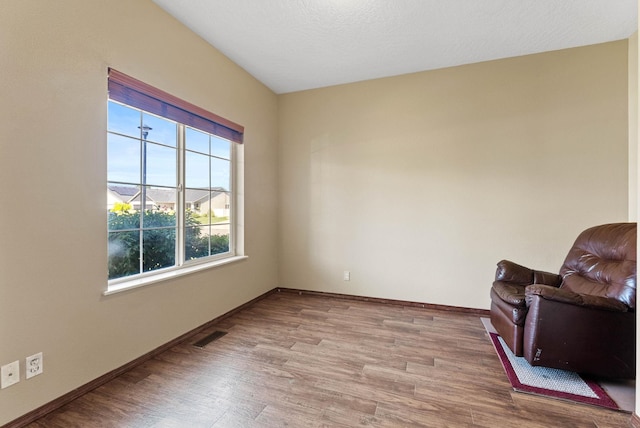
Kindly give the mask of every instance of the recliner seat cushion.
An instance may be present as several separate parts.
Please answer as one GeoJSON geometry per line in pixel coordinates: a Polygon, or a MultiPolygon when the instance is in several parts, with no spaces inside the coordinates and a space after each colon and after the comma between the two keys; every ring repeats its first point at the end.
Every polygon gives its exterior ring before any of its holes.
{"type": "MultiPolygon", "coordinates": [[[[499,311],[512,323],[516,325],[523,326],[528,310],[528,308],[524,305],[520,306],[516,306],[501,299],[497,294],[493,288],[490,293],[493,305],[493,309],[499,311]]],[[[524,294],[523,297],[524,300],[524,294]]]]}

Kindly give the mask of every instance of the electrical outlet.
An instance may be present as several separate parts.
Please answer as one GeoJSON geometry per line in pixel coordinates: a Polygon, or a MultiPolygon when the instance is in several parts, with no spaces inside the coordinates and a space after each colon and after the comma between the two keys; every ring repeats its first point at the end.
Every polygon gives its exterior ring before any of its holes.
{"type": "Polygon", "coordinates": [[[343,280],[346,281],[350,281],[350,271],[345,270],[343,273],[343,280]]]}
{"type": "Polygon", "coordinates": [[[43,356],[42,351],[38,353],[28,357],[26,357],[25,362],[26,370],[26,374],[25,378],[29,379],[32,377],[43,373],[43,356]]]}
{"type": "Polygon", "coordinates": [[[1,367],[0,368],[0,389],[6,388],[20,381],[20,376],[19,361],[15,361],[1,367]]]}

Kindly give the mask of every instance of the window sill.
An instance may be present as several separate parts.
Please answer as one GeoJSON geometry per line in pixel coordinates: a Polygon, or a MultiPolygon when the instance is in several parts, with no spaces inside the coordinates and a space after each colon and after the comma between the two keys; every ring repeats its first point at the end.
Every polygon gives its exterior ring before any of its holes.
{"type": "Polygon", "coordinates": [[[121,282],[108,286],[107,290],[102,293],[106,296],[127,291],[160,282],[209,269],[248,259],[248,256],[243,255],[241,256],[236,256],[204,263],[196,264],[171,270],[142,278],[121,282]]]}

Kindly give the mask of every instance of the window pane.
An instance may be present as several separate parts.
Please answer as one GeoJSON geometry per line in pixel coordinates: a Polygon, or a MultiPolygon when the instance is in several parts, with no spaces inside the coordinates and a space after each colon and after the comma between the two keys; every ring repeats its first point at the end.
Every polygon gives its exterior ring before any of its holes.
{"type": "Polygon", "coordinates": [[[197,151],[205,154],[209,154],[209,134],[196,130],[192,128],[186,127],[185,130],[185,146],[187,150],[197,151]]]}
{"type": "Polygon", "coordinates": [[[198,224],[210,224],[210,190],[190,189],[186,189],[185,194],[185,200],[187,205],[186,209],[187,213],[185,220],[187,226],[198,224]]]}
{"type": "Polygon", "coordinates": [[[107,210],[115,212],[126,212],[135,210],[131,200],[137,196],[140,191],[140,186],[135,186],[125,185],[112,183],[108,183],[107,188],[107,210]]]}
{"type": "Polygon", "coordinates": [[[162,206],[166,206],[171,204],[175,204],[175,190],[169,189],[153,189],[151,188],[147,190],[147,205],[143,219],[143,229],[156,228],[176,227],[176,212],[168,209],[162,209],[162,206]],[[157,202],[152,200],[152,197],[156,197],[160,199],[164,202],[157,202]],[[173,192],[173,203],[170,199],[171,195],[165,195],[169,192],[173,192]]]}
{"type": "Polygon", "coordinates": [[[211,201],[212,213],[214,218],[212,222],[215,223],[227,220],[230,214],[230,197],[229,193],[225,192],[217,192],[212,192],[211,201]]]}
{"type": "Polygon", "coordinates": [[[211,187],[215,189],[223,190],[227,191],[230,190],[230,161],[226,160],[222,160],[217,158],[211,158],[211,187]]]}
{"type": "Polygon", "coordinates": [[[108,242],[108,278],[112,279],[139,273],[140,266],[139,255],[139,231],[131,231],[129,232],[115,232],[109,233],[108,242]]]}
{"type": "Polygon", "coordinates": [[[185,251],[186,259],[191,260],[212,255],[225,253],[229,251],[229,237],[230,227],[229,223],[220,223],[209,226],[193,226],[187,227],[186,234],[185,251]]]}
{"type": "Polygon", "coordinates": [[[116,204],[108,213],[108,231],[139,229],[140,225],[140,217],[139,212],[133,210],[129,204],[121,204],[121,210],[116,204]]]}
{"type": "Polygon", "coordinates": [[[108,131],[115,132],[131,136],[140,139],[141,111],[109,100],[108,107],[108,131]]]}
{"type": "Polygon", "coordinates": [[[211,137],[211,155],[227,159],[230,159],[231,155],[231,141],[223,139],[213,135],[211,137]]]}
{"type": "Polygon", "coordinates": [[[131,183],[140,183],[140,141],[135,139],[120,136],[108,133],[107,181],[115,181],[131,183]]]}
{"type": "Polygon", "coordinates": [[[210,239],[211,241],[211,255],[219,254],[229,252],[229,243],[230,227],[229,222],[225,224],[221,223],[212,226],[210,239]]]}
{"type": "Polygon", "coordinates": [[[147,159],[146,166],[147,170],[146,179],[146,184],[165,186],[176,186],[176,149],[162,146],[152,143],[147,142],[147,159]]]}
{"type": "Polygon", "coordinates": [[[185,186],[191,188],[209,188],[210,183],[209,178],[209,161],[210,157],[200,154],[190,152],[186,152],[185,157],[185,186]]]}
{"type": "Polygon", "coordinates": [[[149,196],[143,192],[144,186],[141,186],[139,191],[134,197],[130,199],[129,203],[136,212],[140,212],[143,208],[143,204],[141,202],[143,199],[146,200],[146,204],[144,204],[144,210],[148,210],[153,209],[153,202],[149,200],[149,196]]]}
{"type": "Polygon", "coordinates": [[[159,211],[158,218],[162,218],[161,214],[166,216],[172,220],[169,222],[165,221],[154,226],[147,226],[148,220],[145,218],[145,227],[154,227],[172,225],[170,226],[175,226],[175,211],[177,204],[177,193],[176,188],[166,188],[149,186],[146,187],[147,209],[149,211],[159,211]]]}
{"type": "Polygon", "coordinates": [[[209,225],[204,226],[192,226],[186,227],[185,240],[185,260],[192,260],[210,255],[209,250],[209,225]]]}
{"type": "Polygon", "coordinates": [[[164,144],[173,147],[177,147],[177,123],[145,112],[143,112],[142,125],[148,127],[147,132],[147,140],[164,144]]]}
{"type": "Polygon", "coordinates": [[[175,265],[175,227],[168,229],[152,229],[143,231],[143,269],[145,272],[175,265]]]}

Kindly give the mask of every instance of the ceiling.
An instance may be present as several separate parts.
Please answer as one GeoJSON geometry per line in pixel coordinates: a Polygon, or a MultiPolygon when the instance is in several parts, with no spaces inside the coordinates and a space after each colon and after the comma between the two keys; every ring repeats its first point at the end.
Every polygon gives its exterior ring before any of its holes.
{"type": "Polygon", "coordinates": [[[152,0],[157,4],[278,94],[472,63],[618,40],[627,38],[637,30],[637,0],[152,0]]]}

